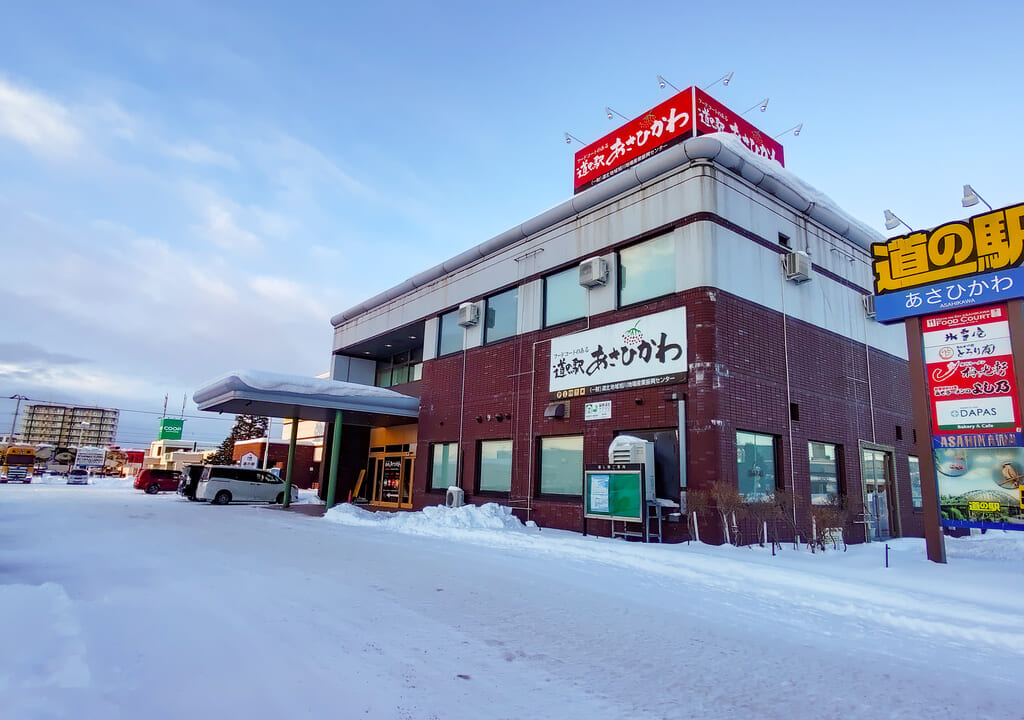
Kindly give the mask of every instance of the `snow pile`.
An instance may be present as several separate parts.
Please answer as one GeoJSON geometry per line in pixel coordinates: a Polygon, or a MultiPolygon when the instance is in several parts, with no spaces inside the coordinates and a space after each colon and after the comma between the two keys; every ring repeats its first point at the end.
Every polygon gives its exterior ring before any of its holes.
{"type": "Polygon", "coordinates": [[[984,533],[956,539],[946,538],[947,560],[962,560],[1019,563],[1024,556],[1024,532],[1009,532],[991,531],[984,533]]]}
{"type": "Polygon", "coordinates": [[[134,480],[133,476],[124,477],[114,476],[94,476],[89,478],[89,485],[104,488],[117,489],[121,488],[126,489],[133,489],[134,480]]]}
{"type": "Polygon", "coordinates": [[[535,530],[537,526],[532,522],[526,525],[513,515],[510,508],[494,503],[487,503],[481,506],[470,505],[454,508],[443,506],[431,506],[417,512],[372,512],[348,503],[336,506],[328,511],[325,517],[329,521],[345,525],[378,527],[400,533],[436,536],[446,536],[455,533],[523,532],[535,530]]]}

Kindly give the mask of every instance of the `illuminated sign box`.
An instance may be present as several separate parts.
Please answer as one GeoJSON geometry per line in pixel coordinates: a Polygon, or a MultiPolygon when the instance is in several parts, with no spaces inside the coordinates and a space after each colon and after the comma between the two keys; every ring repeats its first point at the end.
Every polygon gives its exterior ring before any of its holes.
{"type": "Polygon", "coordinates": [[[974,306],[1024,297],[1024,268],[1020,267],[1024,258],[1024,203],[976,215],[964,221],[947,223],[931,231],[914,232],[872,245],[876,320],[885,323],[920,315],[928,315],[962,307],[974,306]]]}

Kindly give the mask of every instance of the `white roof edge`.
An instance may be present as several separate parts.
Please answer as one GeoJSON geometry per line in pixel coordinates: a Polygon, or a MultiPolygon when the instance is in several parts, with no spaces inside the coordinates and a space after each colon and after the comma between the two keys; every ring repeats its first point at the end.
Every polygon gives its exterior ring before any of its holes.
{"type": "Polygon", "coordinates": [[[331,325],[336,327],[368,311],[453,272],[582,212],[637,187],[675,168],[697,160],[709,160],[736,174],[786,204],[867,251],[872,243],[885,241],[884,237],[838,207],[831,199],[784,168],[776,161],[758,156],[745,147],[739,137],[728,133],[716,133],[691,138],[621,172],[526,221],[359,304],[331,317],[331,325]]]}

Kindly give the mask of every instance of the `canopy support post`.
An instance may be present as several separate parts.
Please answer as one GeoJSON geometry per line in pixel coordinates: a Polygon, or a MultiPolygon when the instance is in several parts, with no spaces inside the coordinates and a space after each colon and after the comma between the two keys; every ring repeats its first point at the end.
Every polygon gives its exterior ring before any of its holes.
{"type": "Polygon", "coordinates": [[[282,507],[286,509],[290,506],[290,502],[293,477],[293,470],[296,446],[297,442],[298,417],[293,417],[292,421],[290,438],[286,469],[284,495],[282,507]]]}
{"type": "Polygon", "coordinates": [[[341,441],[342,419],[342,412],[340,409],[335,411],[335,419],[332,440],[332,450],[331,454],[327,497],[326,502],[327,509],[334,508],[337,488],[337,478],[341,441]]]}

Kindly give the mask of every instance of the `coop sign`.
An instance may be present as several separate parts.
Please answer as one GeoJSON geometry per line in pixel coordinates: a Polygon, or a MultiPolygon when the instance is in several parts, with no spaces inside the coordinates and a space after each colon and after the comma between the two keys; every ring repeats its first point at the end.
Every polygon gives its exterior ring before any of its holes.
{"type": "Polygon", "coordinates": [[[686,308],[678,308],[558,338],[552,339],[549,372],[549,391],[552,401],[631,389],[662,386],[685,381],[688,367],[686,336],[686,308]]]}

